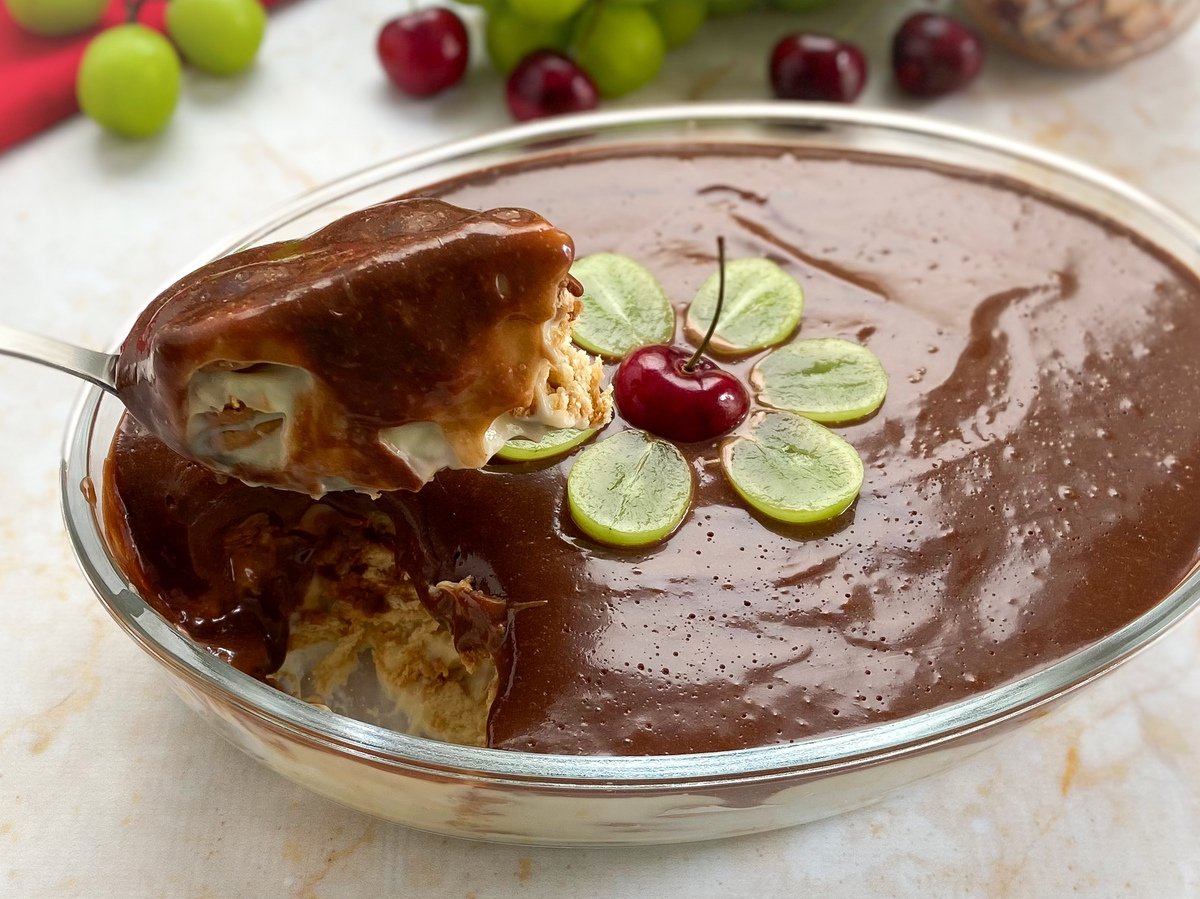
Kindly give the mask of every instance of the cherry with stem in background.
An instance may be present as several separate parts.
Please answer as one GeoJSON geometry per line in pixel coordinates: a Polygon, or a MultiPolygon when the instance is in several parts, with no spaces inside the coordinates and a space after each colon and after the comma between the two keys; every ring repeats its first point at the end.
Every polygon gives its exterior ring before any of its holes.
{"type": "Polygon", "coordinates": [[[644,346],[633,351],[621,362],[613,381],[614,397],[622,416],[630,424],[669,440],[687,443],[709,440],[730,432],[747,416],[750,404],[748,390],[736,377],[703,356],[715,332],[723,306],[725,290],[725,245],[723,237],[718,237],[719,284],[716,308],[706,335],[694,352],[688,349],[660,344],[644,346]]]}
{"type": "Polygon", "coordinates": [[[387,22],[380,31],[377,42],[378,56],[389,78],[400,90],[414,97],[431,96],[457,84],[466,72],[469,56],[469,38],[462,20],[449,9],[436,7],[415,11],[387,22]]]}

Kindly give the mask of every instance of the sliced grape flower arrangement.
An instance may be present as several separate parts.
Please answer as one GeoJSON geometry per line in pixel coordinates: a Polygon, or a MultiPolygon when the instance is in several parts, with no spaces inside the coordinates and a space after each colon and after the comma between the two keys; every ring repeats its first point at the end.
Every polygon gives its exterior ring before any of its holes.
{"type": "MultiPolygon", "coordinates": [[[[608,546],[636,548],[666,540],[687,516],[694,496],[693,469],[677,445],[713,444],[722,472],[737,495],[761,515],[784,524],[809,524],[837,517],[852,505],[863,486],[864,466],[854,447],[827,427],[863,420],[882,406],[887,390],[887,376],[876,355],[860,344],[838,338],[794,339],[805,304],[802,286],[777,264],[759,257],[725,261],[724,241],[718,240],[718,270],[702,285],[686,312],[685,331],[692,345],[674,347],[675,312],[665,291],[650,271],[632,258],[605,252],[579,259],[571,271],[584,286],[583,307],[572,336],[578,345],[616,364],[612,389],[621,420],[630,426],[580,451],[567,476],[567,506],[574,523],[589,537],[608,546]],[[754,362],[747,384],[704,354],[754,362]]],[[[554,431],[539,440],[512,440],[497,455],[510,463],[558,458],[592,440],[596,431],[554,431]]]]}

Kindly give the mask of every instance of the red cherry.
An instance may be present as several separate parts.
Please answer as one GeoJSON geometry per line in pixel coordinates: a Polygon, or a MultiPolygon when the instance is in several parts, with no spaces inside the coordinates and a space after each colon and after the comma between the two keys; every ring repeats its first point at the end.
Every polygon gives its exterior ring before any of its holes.
{"type": "Polygon", "coordinates": [[[924,98],[939,97],[964,87],[980,74],[984,60],[984,46],[978,35],[965,25],[950,17],[935,13],[917,13],[905,20],[893,39],[893,67],[898,86],[911,95],[924,98]]]}
{"type": "Polygon", "coordinates": [[[598,92],[593,82],[583,70],[567,57],[553,51],[541,50],[526,56],[508,78],[506,89],[506,99],[513,117],[519,121],[593,109],[598,105],[598,92]]]}
{"type": "Polygon", "coordinates": [[[465,73],[469,56],[469,38],[462,20],[453,12],[444,8],[429,8],[401,16],[386,23],[379,33],[377,47],[379,58],[390,80],[402,91],[416,97],[430,96],[457,84],[465,73]]]}
{"type": "Polygon", "coordinates": [[[717,437],[734,429],[747,415],[750,403],[748,392],[739,379],[701,357],[690,372],[686,367],[693,354],[691,350],[662,345],[648,345],[635,350],[622,361],[613,380],[614,396],[622,416],[630,424],[669,440],[681,442],[699,442],[717,437]]]}
{"type": "Polygon", "coordinates": [[[861,50],[853,44],[826,35],[798,33],[785,36],[775,46],[771,56],[769,74],[775,96],[782,99],[851,103],[860,95],[867,81],[867,61],[861,50]]]}

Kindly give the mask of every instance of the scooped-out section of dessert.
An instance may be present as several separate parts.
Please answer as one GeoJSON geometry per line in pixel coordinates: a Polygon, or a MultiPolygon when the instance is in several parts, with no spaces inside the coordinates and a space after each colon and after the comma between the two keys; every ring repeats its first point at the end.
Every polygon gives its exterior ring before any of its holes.
{"type": "Polygon", "coordinates": [[[877,155],[834,155],[791,147],[702,145],[554,153],[427,187],[422,197],[371,208],[293,245],[251,249],[185,279],[147,310],[121,356],[133,402],[113,444],[103,491],[111,549],[153,608],[229,664],[310,703],[420,737],[520,751],[596,755],[669,755],[775,745],[903,718],[1012,682],[1112,633],[1152,608],[1200,564],[1200,421],[1177,411],[1200,406],[1200,281],[1124,226],[1010,180],[877,155]]]}

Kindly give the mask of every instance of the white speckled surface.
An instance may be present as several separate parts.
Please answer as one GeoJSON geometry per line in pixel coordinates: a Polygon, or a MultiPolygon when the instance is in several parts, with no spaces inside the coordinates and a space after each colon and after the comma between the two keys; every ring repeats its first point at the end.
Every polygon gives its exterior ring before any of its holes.
{"type": "MultiPolygon", "coordinates": [[[[11,677],[0,701],[0,896],[445,896],[460,897],[597,895],[698,896],[1200,896],[1200,620],[1193,620],[1067,705],[946,776],[918,785],[876,807],[804,828],[718,844],[626,851],[542,851],[476,845],[406,831],[337,807],[266,771],[216,737],[175,699],[153,663],[108,620],[75,569],[60,521],[57,492],[58,447],[76,387],[66,376],[0,358],[0,459],[0,651],[11,677]]],[[[209,246],[314,184],[400,152],[507,123],[496,78],[480,67],[468,85],[436,103],[404,102],[386,88],[373,55],[374,30],[403,5],[381,0],[306,0],[274,16],[260,67],[227,83],[189,73],[175,123],[158,139],[134,145],[107,137],[78,119],[0,157],[1,321],[101,347],[160,286],[209,246]]],[[[1200,29],[1168,49],[1117,73],[1087,78],[1044,71],[996,54],[985,78],[969,93],[927,108],[934,115],[1028,139],[1105,167],[1200,218],[1200,29]]],[[[675,101],[698,89],[711,98],[762,98],[765,50],[790,20],[763,16],[729,21],[671,59],[668,74],[626,104],[675,101]]],[[[878,76],[865,103],[904,107],[878,76]]],[[[873,24],[863,41],[882,60],[888,21],[873,24]]],[[[901,4],[886,3],[885,19],[899,17],[901,4]]]]}

